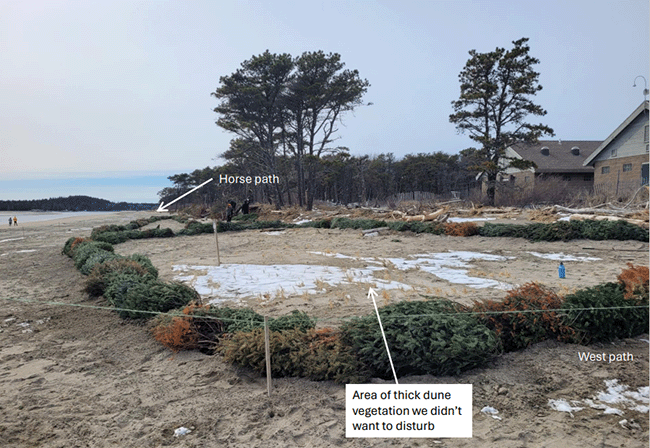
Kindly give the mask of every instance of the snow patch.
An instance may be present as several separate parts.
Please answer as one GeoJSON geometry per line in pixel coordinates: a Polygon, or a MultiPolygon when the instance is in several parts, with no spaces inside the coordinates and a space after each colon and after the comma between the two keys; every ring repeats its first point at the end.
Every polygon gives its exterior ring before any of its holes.
{"type": "MultiPolygon", "coordinates": [[[[650,387],[641,387],[634,391],[629,390],[629,386],[618,383],[617,379],[605,380],[606,390],[599,392],[591,399],[587,399],[580,401],[572,401],[573,404],[577,404],[582,403],[594,409],[603,410],[603,414],[624,415],[624,410],[630,410],[643,413],[648,413],[648,406],[650,403],[650,387]],[[617,405],[617,407],[609,405],[617,405]]],[[[581,407],[573,407],[564,399],[558,400],[549,400],[549,406],[554,409],[563,412],[571,412],[584,409],[581,407]]]]}
{"type": "Polygon", "coordinates": [[[571,406],[566,400],[562,399],[557,400],[549,399],[548,403],[551,408],[557,411],[569,413],[573,418],[573,413],[584,409],[583,407],[571,406]]]}
{"type": "Polygon", "coordinates": [[[451,217],[446,220],[449,222],[459,223],[466,222],[477,222],[494,220],[497,218],[469,218],[455,217],[451,217]]]}
{"type": "Polygon", "coordinates": [[[468,269],[463,269],[473,267],[468,263],[474,260],[497,261],[505,261],[515,258],[496,255],[465,251],[453,251],[446,253],[417,254],[409,257],[409,259],[397,258],[388,258],[388,260],[400,270],[418,269],[425,272],[452,283],[465,285],[476,289],[493,288],[506,290],[513,288],[510,284],[491,279],[476,277],[472,277],[468,275],[468,269]]]}
{"type": "Polygon", "coordinates": [[[310,252],[316,254],[345,259],[352,259],[380,265],[390,262],[395,268],[405,271],[415,269],[426,272],[451,283],[465,285],[476,289],[493,288],[507,290],[513,288],[510,284],[490,279],[468,276],[468,269],[462,269],[473,267],[468,263],[474,260],[497,261],[505,261],[516,258],[468,251],[453,251],[445,253],[416,254],[405,258],[389,258],[383,259],[359,257],[352,257],[341,254],[310,252]]]}
{"type": "Polygon", "coordinates": [[[287,295],[314,294],[324,290],[326,285],[333,286],[357,283],[367,284],[377,289],[412,289],[412,287],[403,283],[375,278],[373,273],[386,268],[376,266],[360,269],[354,268],[346,269],[332,266],[312,265],[264,265],[242,264],[223,264],[219,266],[198,266],[174,265],[172,270],[180,273],[173,279],[189,283],[202,296],[210,298],[210,303],[217,303],[227,300],[237,300],[248,297],[258,297],[266,299],[273,299],[287,295]]]}
{"type": "Polygon", "coordinates": [[[174,437],[178,437],[186,435],[191,432],[191,430],[185,427],[180,427],[174,430],[174,437]]]}
{"type": "Polygon", "coordinates": [[[570,255],[566,255],[563,253],[556,254],[550,253],[544,254],[530,251],[526,253],[528,253],[536,257],[553,260],[560,261],[579,261],[583,262],[592,261],[598,261],[602,258],[592,257],[586,257],[570,255]]]}
{"type": "Polygon", "coordinates": [[[503,419],[495,414],[498,414],[499,412],[498,410],[494,408],[489,406],[485,406],[482,410],[481,408],[481,412],[489,415],[493,418],[496,419],[501,420],[503,419]]]}

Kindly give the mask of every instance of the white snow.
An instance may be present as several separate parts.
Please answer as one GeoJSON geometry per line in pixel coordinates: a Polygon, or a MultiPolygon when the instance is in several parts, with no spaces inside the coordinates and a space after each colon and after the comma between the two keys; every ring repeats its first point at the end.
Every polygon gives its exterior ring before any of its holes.
{"type": "Polygon", "coordinates": [[[606,391],[599,392],[595,398],[602,402],[612,404],[621,404],[627,407],[643,412],[648,412],[648,405],[650,402],[650,387],[642,387],[635,391],[630,391],[628,385],[618,384],[618,380],[612,379],[604,382],[607,387],[606,391]]]}
{"type": "Polygon", "coordinates": [[[491,279],[468,276],[469,261],[478,260],[501,262],[514,258],[474,252],[457,251],[444,253],[417,254],[404,258],[388,258],[354,257],[340,253],[308,252],[313,254],[340,259],[351,260],[364,263],[366,267],[356,268],[344,268],[333,266],[297,264],[287,265],[227,264],[219,266],[200,266],[174,265],[172,269],[178,273],[174,279],[190,284],[203,296],[211,299],[213,303],[226,300],[237,300],[248,297],[258,297],[268,299],[289,295],[314,294],[324,289],[325,285],[332,286],[357,283],[366,284],[378,289],[396,289],[409,290],[414,288],[404,283],[382,279],[375,276],[377,271],[385,271],[387,263],[400,270],[418,270],[455,284],[460,284],[479,289],[484,288],[511,289],[511,285],[491,279]]]}
{"type": "Polygon", "coordinates": [[[497,261],[505,261],[515,258],[467,251],[453,251],[445,253],[416,254],[405,258],[380,258],[354,257],[336,253],[309,252],[331,257],[364,261],[370,263],[382,264],[386,261],[390,262],[398,269],[403,270],[418,269],[455,284],[462,284],[476,289],[489,288],[494,288],[507,290],[513,288],[510,284],[490,279],[469,276],[467,268],[473,267],[468,263],[474,260],[497,261]]]}
{"type": "Polygon", "coordinates": [[[489,406],[485,406],[485,407],[481,409],[481,412],[489,415],[493,418],[496,419],[501,420],[503,419],[495,414],[498,414],[499,412],[498,410],[494,408],[489,406]]]}
{"type": "Polygon", "coordinates": [[[191,430],[185,427],[180,427],[174,430],[174,437],[178,437],[183,436],[191,432],[191,430]]]}
{"type": "Polygon", "coordinates": [[[602,258],[592,257],[587,257],[570,255],[566,255],[563,253],[555,254],[551,253],[541,254],[543,253],[533,252],[529,251],[528,253],[536,257],[553,260],[562,261],[580,261],[584,262],[589,261],[598,261],[602,258]]]}
{"type": "MultiPolygon", "coordinates": [[[[629,386],[618,383],[618,379],[605,380],[606,391],[598,392],[596,396],[591,399],[587,399],[580,401],[572,401],[572,403],[583,403],[592,408],[602,410],[604,414],[624,415],[624,409],[644,413],[648,413],[648,405],[650,402],[650,387],[641,387],[634,391],[629,391],[629,386]],[[616,403],[617,407],[609,406],[616,403]]],[[[584,409],[580,407],[573,407],[564,399],[558,400],[549,400],[549,406],[555,410],[572,413],[570,412],[584,409]]]]}
{"type": "Polygon", "coordinates": [[[566,400],[562,399],[557,400],[549,399],[548,403],[551,408],[558,411],[563,412],[568,412],[573,418],[573,413],[584,409],[583,407],[571,406],[566,400]]]}
{"type": "Polygon", "coordinates": [[[461,223],[464,222],[478,222],[485,221],[494,220],[497,218],[469,218],[455,217],[451,217],[446,220],[449,222],[461,223]]]}
{"type": "Polygon", "coordinates": [[[38,251],[35,249],[31,249],[33,250],[21,250],[15,252],[17,253],[27,253],[34,252],[38,251]]]}
{"type": "Polygon", "coordinates": [[[465,251],[451,251],[453,252],[441,253],[417,254],[409,257],[409,259],[399,258],[388,258],[388,260],[400,270],[418,269],[425,272],[452,283],[465,285],[476,289],[489,288],[494,288],[506,290],[513,288],[510,284],[491,279],[476,277],[472,277],[468,275],[468,269],[463,269],[473,267],[468,263],[474,260],[479,260],[500,262],[515,258],[496,255],[465,251]]]}
{"type": "Polygon", "coordinates": [[[325,289],[325,285],[334,286],[341,284],[361,283],[370,285],[377,289],[413,289],[407,284],[380,279],[373,276],[374,272],[386,268],[373,266],[361,269],[353,268],[347,269],[331,266],[297,264],[293,265],[222,264],[221,266],[198,266],[176,265],[172,269],[180,273],[174,279],[190,283],[203,297],[213,298],[209,302],[216,303],[226,300],[235,300],[247,297],[256,297],[272,299],[286,295],[314,294],[325,289]]]}
{"type": "Polygon", "coordinates": [[[323,252],[310,251],[308,253],[330,257],[341,259],[347,259],[359,261],[363,261],[367,263],[372,263],[381,265],[382,263],[381,259],[379,259],[368,257],[356,257],[345,255],[339,253],[323,252]]]}

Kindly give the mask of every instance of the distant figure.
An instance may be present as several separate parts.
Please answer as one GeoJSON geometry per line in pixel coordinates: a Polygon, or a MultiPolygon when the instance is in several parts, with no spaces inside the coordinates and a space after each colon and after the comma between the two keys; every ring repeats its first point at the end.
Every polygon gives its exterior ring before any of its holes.
{"type": "Polygon", "coordinates": [[[13,225],[12,224],[12,219],[13,218],[9,217],[9,226],[13,225]]]}
{"type": "Polygon", "coordinates": [[[228,203],[226,213],[226,218],[227,222],[230,222],[235,214],[236,201],[230,200],[228,203]]]}
{"type": "Polygon", "coordinates": [[[13,221],[14,221],[14,225],[17,226],[17,218],[18,217],[14,216],[13,221]]]}
{"type": "Polygon", "coordinates": [[[247,197],[241,207],[242,213],[245,215],[249,214],[249,200],[247,197]]]}
{"type": "Polygon", "coordinates": [[[562,262],[560,262],[560,264],[558,268],[558,272],[559,276],[560,279],[564,279],[566,276],[566,269],[562,262]]]}

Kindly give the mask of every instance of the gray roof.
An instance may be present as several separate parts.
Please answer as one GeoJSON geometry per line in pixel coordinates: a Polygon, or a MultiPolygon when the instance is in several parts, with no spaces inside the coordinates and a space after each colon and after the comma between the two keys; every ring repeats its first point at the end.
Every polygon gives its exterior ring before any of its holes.
{"type": "Polygon", "coordinates": [[[535,173],[592,173],[594,170],[592,166],[582,166],[586,159],[601,145],[602,141],[597,141],[547,140],[540,140],[537,144],[528,145],[523,143],[515,144],[509,148],[515,152],[523,159],[535,162],[537,166],[535,173]],[[542,148],[548,148],[548,155],[543,154],[542,148]],[[575,155],[571,150],[578,147],[578,155],[575,155]]]}

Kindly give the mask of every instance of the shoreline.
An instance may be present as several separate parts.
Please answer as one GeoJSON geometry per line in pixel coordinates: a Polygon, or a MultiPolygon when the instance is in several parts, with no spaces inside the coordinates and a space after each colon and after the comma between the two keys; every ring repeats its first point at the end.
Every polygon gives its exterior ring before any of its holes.
{"type": "Polygon", "coordinates": [[[32,211],[24,212],[10,211],[0,212],[0,230],[9,228],[8,222],[8,218],[16,216],[18,220],[18,226],[11,225],[11,228],[19,228],[22,224],[26,227],[36,227],[40,224],[51,223],[53,220],[61,223],[72,223],[90,219],[94,220],[100,217],[107,219],[115,219],[121,221],[141,218],[145,215],[148,217],[155,214],[156,210],[146,211],[91,211],[69,212],[59,212],[55,211],[49,212],[36,212],[32,211]]]}

